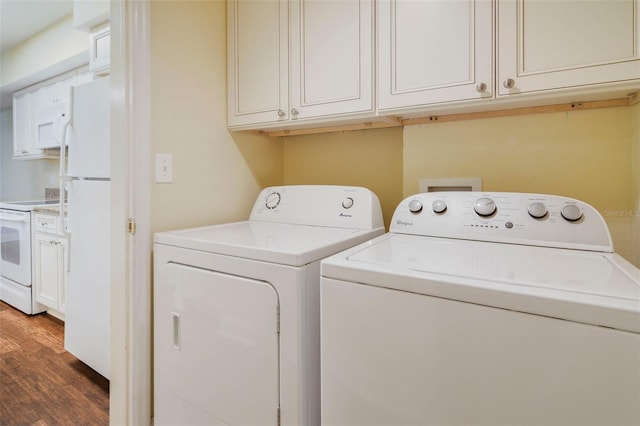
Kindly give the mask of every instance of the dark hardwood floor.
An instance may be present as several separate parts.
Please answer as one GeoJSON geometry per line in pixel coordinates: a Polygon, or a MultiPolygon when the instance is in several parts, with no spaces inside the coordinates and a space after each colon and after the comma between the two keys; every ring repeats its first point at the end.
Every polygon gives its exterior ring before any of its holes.
{"type": "Polygon", "coordinates": [[[28,316],[0,301],[0,426],[25,425],[109,425],[109,382],[69,353],[64,350],[63,323],[57,319],[47,314],[28,316]]]}

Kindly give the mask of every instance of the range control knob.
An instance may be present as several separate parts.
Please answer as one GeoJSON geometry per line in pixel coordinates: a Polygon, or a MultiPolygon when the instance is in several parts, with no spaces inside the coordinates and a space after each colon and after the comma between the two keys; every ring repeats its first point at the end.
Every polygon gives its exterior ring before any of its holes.
{"type": "Polygon", "coordinates": [[[423,208],[423,205],[421,201],[417,199],[414,199],[409,202],[409,211],[412,213],[416,214],[421,212],[423,208]]]}
{"type": "Polygon", "coordinates": [[[496,211],[497,208],[495,202],[491,198],[487,197],[482,197],[477,200],[474,204],[474,209],[477,214],[484,217],[493,215],[496,211]]]}
{"type": "Polygon", "coordinates": [[[547,209],[545,205],[541,202],[534,202],[529,205],[528,210],[529,215],[534,218],[539,219],[544,218],[547,214],[547,209]]]}
{"type": "Polygon", "coordinates": [[[348,197],[344,199],[342,203],[343,208],[348,209],[352,207],[354,203],[354,202],[353,198],[349,197],[348,197]]]}
{"type": "Polygon", "coordinates": [[[567,205],[562,209],[561,214],[563,218],[569,221],[576,221],[583,217],[581,216],[583,215],[581,210],[578,206],[571,204],[567,205]]]}
{"type": "Polygon", "coordinates": [[[432,204],[432,208],[433,212],[438,213],[442,213],[447,209],[447,205],[445,201],[441,200],[435,200],[432,204]]]}
{"type": "Polygon", "coordinates": [[[275,209],[279,204],[281,200],[281,195],[277,192],[272,192],[266,197],[265,201],[265,205],[267,209],[275,209]]]}

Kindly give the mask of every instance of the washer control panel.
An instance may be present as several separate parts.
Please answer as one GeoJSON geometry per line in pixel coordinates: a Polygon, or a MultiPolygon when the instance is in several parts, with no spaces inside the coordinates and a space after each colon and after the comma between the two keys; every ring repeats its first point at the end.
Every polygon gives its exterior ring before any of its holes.
{"type": "Polygon", "coordinates": [[[250,220],[294,224],[361,229],[375,229],[384,227],[380,204],[376,195],[368,189],[360,187],[322,185],[294,185],[264,188],[260,193],[255,203],[250,216],[250,220]]]}
{"type": "Polygon", "coordinates": [[[449,238],[509,243],[516,244],[613,252],[613,246],[608,228],[600,213],[590,205],[575,199],[559,196],[538,194],[496,192],[434,192],[416,194],[405,199],[397,207],[391,223],[390,232],[449,238]]]}

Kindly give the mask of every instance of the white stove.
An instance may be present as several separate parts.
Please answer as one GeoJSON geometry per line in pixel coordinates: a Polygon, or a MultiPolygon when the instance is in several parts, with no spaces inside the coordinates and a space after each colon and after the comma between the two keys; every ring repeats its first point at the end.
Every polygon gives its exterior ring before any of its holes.
{"type": "Polygon", "coordinates": [[[614,252],[608,229],[600,214],[588,204],[570,198],[536,194],[452,192],[419,194],[405,199],[395,210],[389,233],[322,261],[321,300],[322,420],[327,425],[446,424],[534,425],[640,424],[640,271],[614,252]]]}
{"type": "Polygon", "coordinates": [[[57,200],[52,201],[46,200],[35,200],[33,201],[5,202],[0,203],[0,221],[1,243],[0,268],[1,273],[0,280],[0,300],[1,300],[28,314],[36,314],[45,310],[36,302],[36,295],[32,287],[32,252],[31,248],[32,236],[32,212],[36,207],[60,204],[57,200]]]}

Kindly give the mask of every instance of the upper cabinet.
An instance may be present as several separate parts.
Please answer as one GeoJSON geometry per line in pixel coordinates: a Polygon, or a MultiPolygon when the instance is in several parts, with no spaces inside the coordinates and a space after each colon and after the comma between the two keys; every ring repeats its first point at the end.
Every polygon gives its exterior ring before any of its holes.
{"type": "Polygon", "coordinates": [[[449,112],[503,108],[509,105],[550,104],[561,99],[588,100],[590,95],[626,96],[629,92],[640,90],[640,38],[638,28],[640,17],[637,0],[563,0],[551,1],[529,0],[435,0],[425,1],[399,0],[378,0],[378,112],[417,115],[423,112],[432,113],[445,110],[449,112]]]}
{"type": "Polygon", "coordinates": [[[261,1],[251,0],[228,0],[228,125],[233,128],[259,128],[295,125],[299,122],[314,123],[345,121],[355,117],[373,116],[374,53],[373,0],[352,0],[334,1],[300,0],[261,1]]]}
{"type": "Polygon", "coordinates": [[[485,98],[493,96],[493,8],[491,0],[434,0],[426,1],[404,0],[378,0],[378,107],[380,111],[408,106],[485,98]]]}
{"type": "Polygon", "coordinates": [[[640,22],[640,12],[637,0],[572,0],[550,1],[528,0],[499,0],[497,4],[498,95],[516,95],[522,93],[587,86],[605,83],[616,83],[640,79],[640,34],[638,26],[640,22]]]}
{"type": "Polygon", "coordinates": [[[640,91],[640,0],[331,0],[228,0],[228,122],[231,129],[261,129],[265,130],[336,126],[355,119],[364,127],[372,122],[386,120],[392,125],[403,124],[403,120],[447,113],[458,113],[620,98],[640,91]]]}
{"type": "Polygon", "coordinates": [[[35,133],[31,125],[34,121],[33,112],[36,109],[31,106],[37,103],[37,99],[32,98],[29,91],[25,90],[18,93],[14,94],[13,99],[13,157],[18,158],[32,156],[43,156],[43,150],[35,148],[34,139],[32,133],[35,133]]]}
{"type": "Polygon", "coordinates": [[[107,25],[90,32],[89,65],[89,71],[99,74],[107,74],[110,70],[110,25],[107,25]]]}

